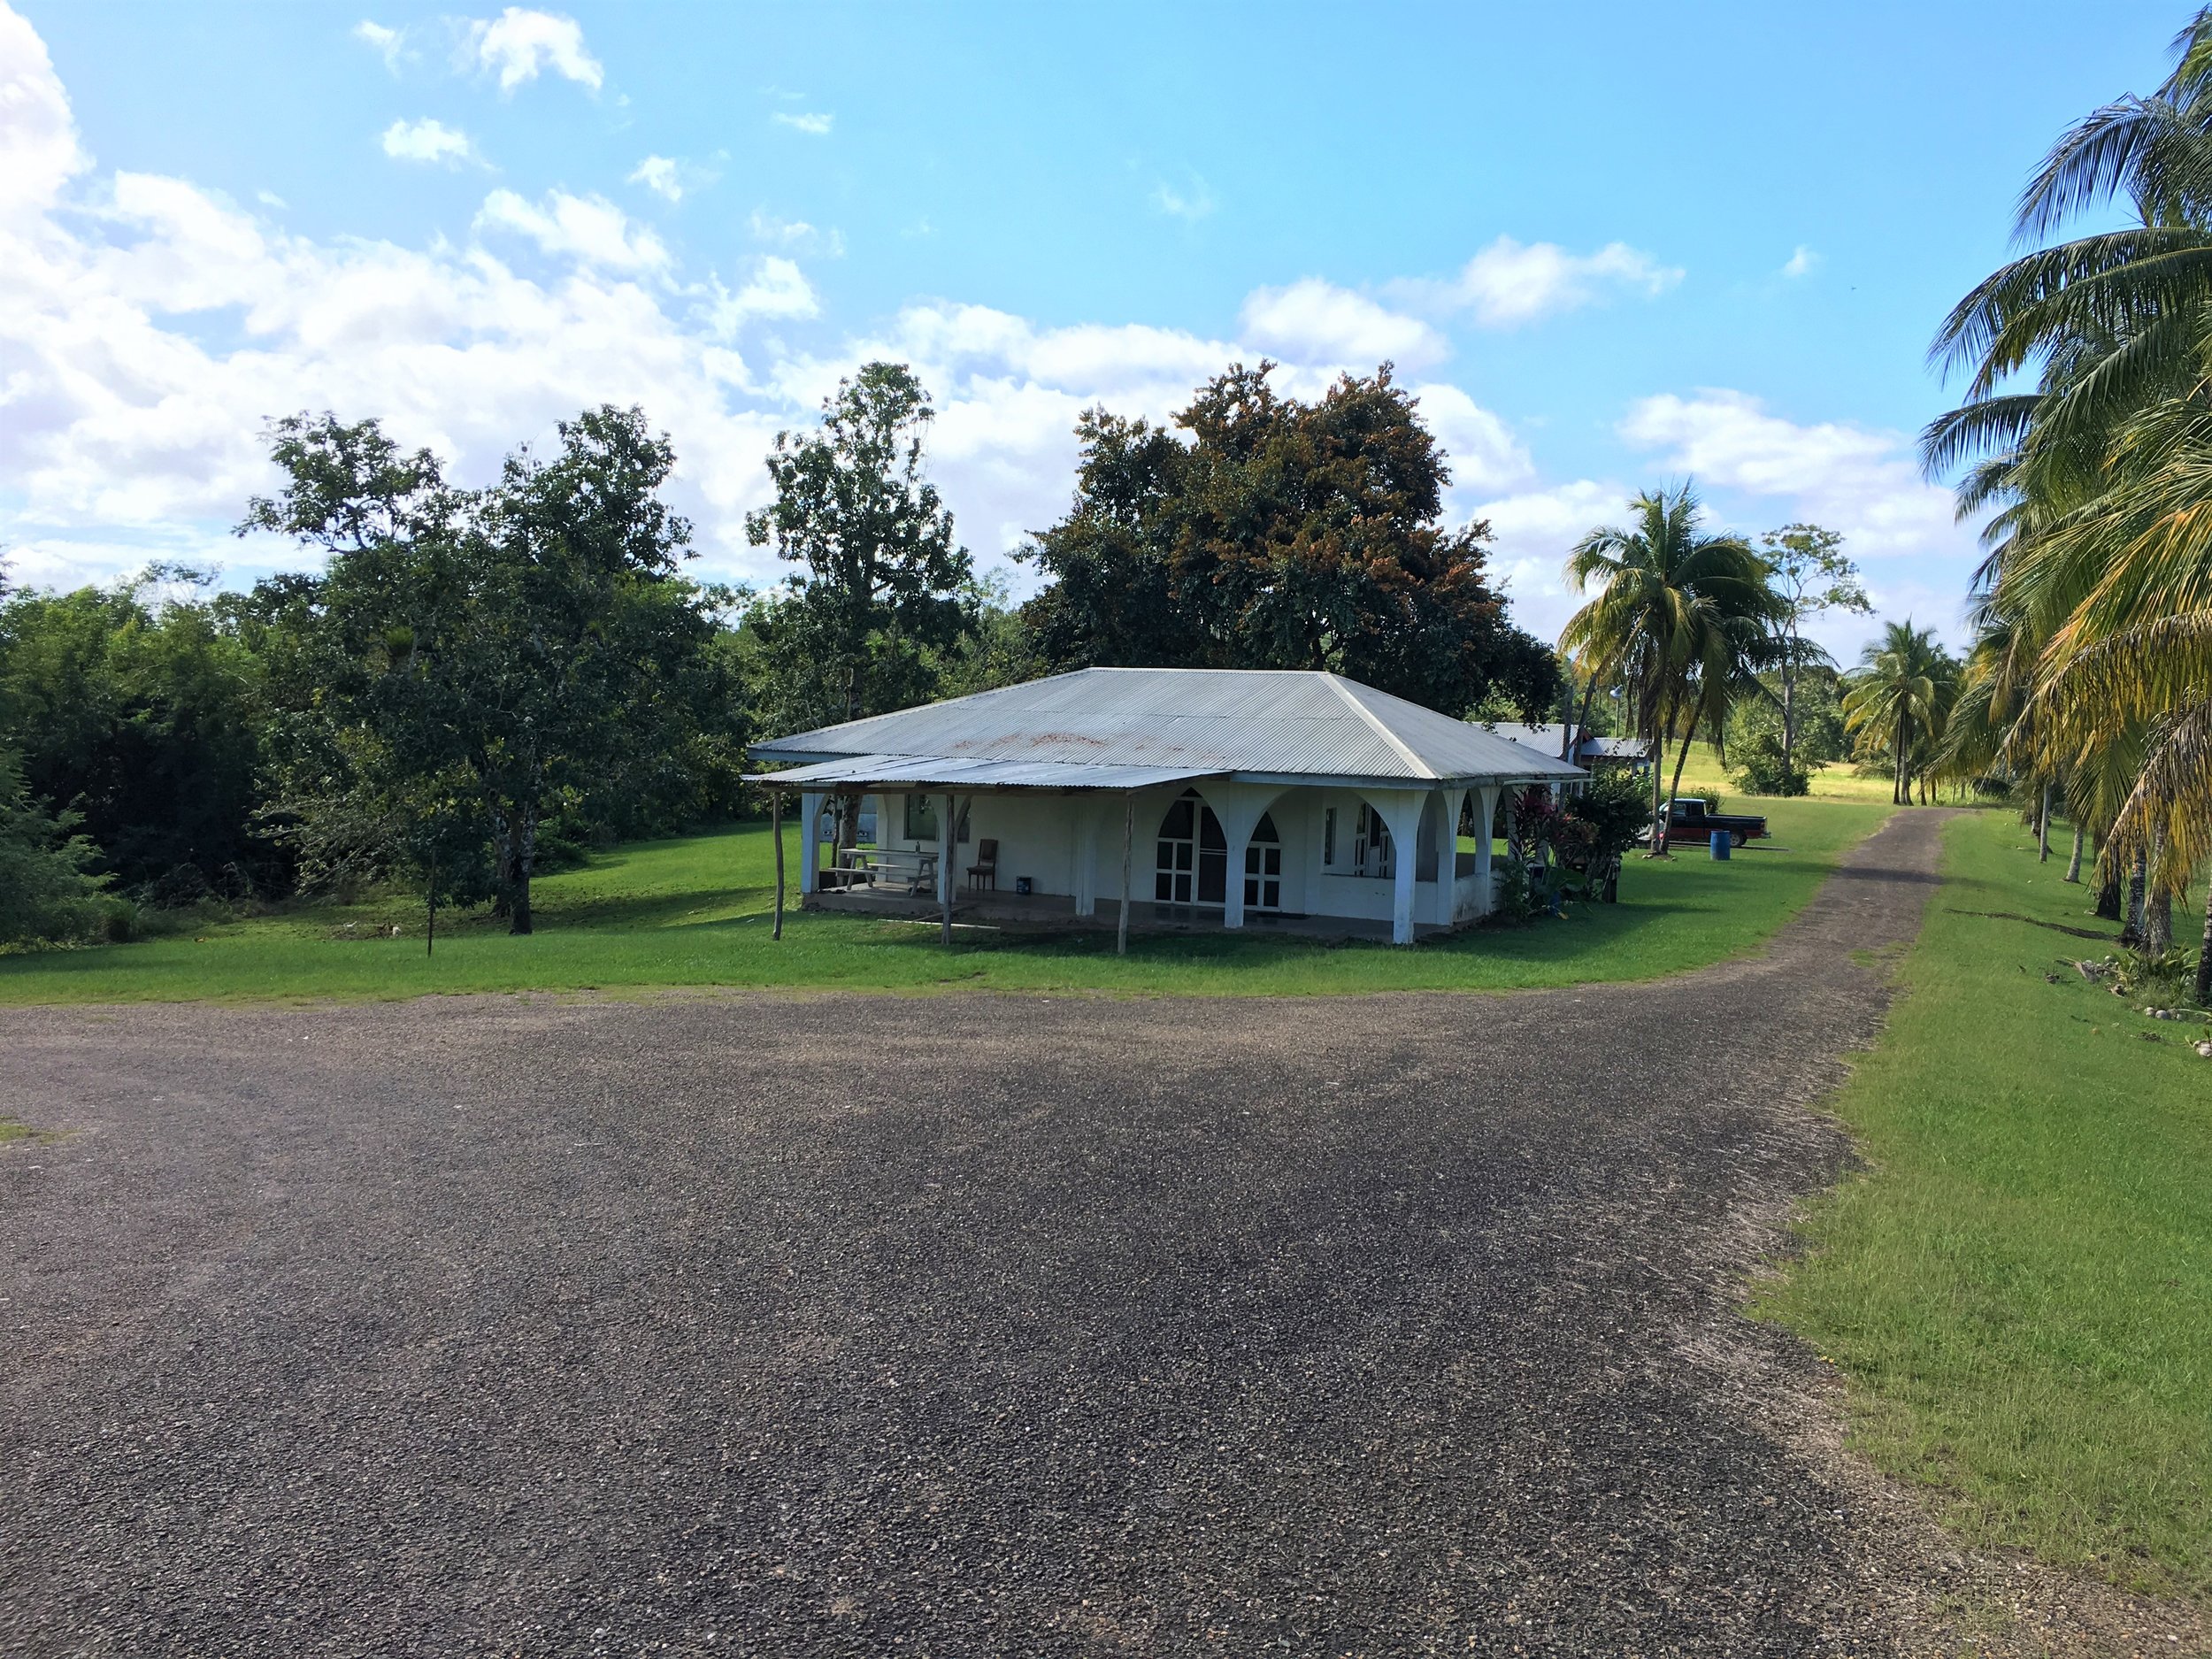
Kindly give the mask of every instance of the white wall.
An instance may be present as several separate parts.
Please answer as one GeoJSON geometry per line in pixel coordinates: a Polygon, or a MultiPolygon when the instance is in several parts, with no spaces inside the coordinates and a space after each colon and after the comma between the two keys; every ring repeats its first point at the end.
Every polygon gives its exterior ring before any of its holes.
{"type": "MultiPolygon", "coordinates": [[[[1125,797],[1119,794],[978,793],[968,799],[970,838],[955,846],[954,875],[958,883],[986,837],[998,840],[997,886],[1010,894],[1018,877],[1030,877],[1038,894],[1073,896],[1079,889],[1077,865],[1085,815],[1096,818],[1096,899],[1110,903],[1119,899],[1125,797]]],[[[1390,922],[1394,898],[1392,879],[1351,875],[1350,856],[1363,796],[1354,790],[1295,787],[1277,793],[1267,806],[1283,849],[1281,910],[1287,913],[1390,922]],[[1337,814],[1337,864],[1324,866],[1324,812],[1333,807],[1337,814]]],[[[1137,794],[1132,858],[1133,887],[1140,902],[1153,899],[1156,831],[1184,786],[1168,786],[1137,794]]],[[[904,797],[887,792],[875,802],[879,847],[935,851],[936,841],[917,842],[904,835],[904,797]]],[[[1434,918],[1435,883],[1417,882],[1416,915],[1425,926],[1434,918]]],[[[1474,882],[1471,876],[1455,893],[1454,913],[1464,916],[1474,882]]],[[[1448,831],[1439,848],[1439,868],[1450,880],[1452,841],[1448,831]]],[[[1228,875],[1232,882],[1242,880],[1242,861],[1233,855],[1228,875]]],[[[1398,848],[1399,857],[1412,858],[1415,849],[1409,843],[1398,848]]],[[[941,794],[932,796],[941,812],[941,794]]]]}

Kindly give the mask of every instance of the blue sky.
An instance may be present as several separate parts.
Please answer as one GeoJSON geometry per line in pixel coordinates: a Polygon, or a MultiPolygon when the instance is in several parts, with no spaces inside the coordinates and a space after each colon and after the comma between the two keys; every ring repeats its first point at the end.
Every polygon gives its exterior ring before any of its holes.
{"type": "Polygon", "coordinates": [[[588,401],[639,402],[676,437],[705,574],[772,579],[737,527],[765,488],[758,460],[774,430],[805,420],[841,372],[875,354],[912,360],[940,399],[933,457],[965,540],[987,565],[1058,513],[1070,491],[1073,413],[1088,403],[1161,416],[1232,357],[1274,356],[1294,391],[1391,357],[1456,457],[1454,513],[1490,518],[1522,621],[1549,635],[1571,603],[1556,581],[1564,547],[1639,487],[1694,476],[1723,522],[1752,531],[1806,517],[1844,529],[1886,611],[1955,628],[1971,543],[1911,465],[1910,434],[1946,401],[1924,351],[1944,309],[2007,252],[2010,204],[2058,130],[2105,98],[2154,82],[2182,10],[2139,4],[1035,7],[625,5],[481,8],[0,1],[0,532],[20,579],[100,580],[152,557],[218,557],[238,582],[298,556],[223,534],[265,475],[255,435],[262,419],[304,406],[377,416],[472,479],[588,401]]]}

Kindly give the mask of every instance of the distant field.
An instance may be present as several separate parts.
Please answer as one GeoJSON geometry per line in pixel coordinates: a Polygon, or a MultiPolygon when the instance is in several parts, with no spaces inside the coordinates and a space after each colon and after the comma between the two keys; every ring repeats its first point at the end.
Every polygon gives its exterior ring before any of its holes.
{"type": "Polygon", "coordinates": [[[2061,963],[2116,949],[2059,929],[2116,930],[2089,917],[2086,889],[2063,883],[2060,861],[2040,864],[2017,820],[1993,811],[1955,822],[1947,833],[1946,882],[1901,972],[1905,990],[1883,1041],[1832,1104],[1856,1135],[1871,1168],[1817,1209],[1806,1234],[1812,1253],[1763,1304],[1843,1368],[1857,1443],[1893,1474],[1927,1486],[1939,1510],[1974,1540],[2019,1547],[2140,1586],[2212,1601],[2212,1066],[2187,1045],[2208,1033],[2204,1024],[2154,1021],[2061,963]]]}
{"type": "MultiPolygon", "coordinates": [[[[1892,784],[1886,777],[1867,778],[1858,777],[1850,764],[1832,764],[1811,770],[1809,799],[1885,804],[1891,802],[1892,784]]],[[[1685,793],[1717,794],[1743,804],[1741,810],[1759,811],[1761,797],[1746,795],[1730,779],[1717,755],[1709,745],[1695,744],[1683,772],[1682,786],[1685,793]]],[[[1670,757],[1665,778],[1671,781],[1673,762],[1670,757]]]]}
{"type": "Polygon", "coordinates": [[[518,940],[489,916],[442,918],[435,956],[425,960],[420,909],[403,896],[351,907],[313,906],[142,943],[0,957],[0,1002],[295,998],[396,998],[428,993],[606,990],[661,987],[842,987],[923,993],[961,987],[1139,995],[1302,995],[1411,989],[1501,989],[1654,977],[1752,951],[1809,899],[1837,857],[1884,820],[1886,806],[1780,801],[1767,804],[1777,842],[1717,864],[1690,850],[1665,862],[1628,859],[1619,904],[1575,907],[1563,922],[1458,933],[1409,949],[1216,934],[1133,937],[1128,957],[1116,957],[1110,933],[1018,935],[964,928],[947,949],[932,926],[794,912],[780,944],[769,939],[773,859],[765,826],[626,847],[534,885],[538,933],[518,940]]]}

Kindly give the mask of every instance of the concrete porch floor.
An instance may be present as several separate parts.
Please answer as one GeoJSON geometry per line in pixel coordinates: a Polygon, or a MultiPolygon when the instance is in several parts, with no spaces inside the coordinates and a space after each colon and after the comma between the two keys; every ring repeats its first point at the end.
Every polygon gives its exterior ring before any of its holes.
{"type": "MultiPolygon", "coordinates": [[[[1025,932],[1115,931],[1118,925],[1118,902],[1102,898],[1093,917],[1077,916],[1072,897],[1062,895],[1023,895],[987,890],[956,894],[952,916],[956,925],[1025,932]]],[[[937,921],[941,910],[933,895],[911,895],[900,888],[861,887],[817,892],[802,901],[802,908],[833,913],[921,921],[937,921]]],[[[1390,942],[1389,921],[1323,916],[1296,916],[1247,910],[1244,931],[1252,935],[1390,942]]],[[[1220,908],[1139,902],[1131,910],[1132,933],[1225,933],[1220,908]]],[[[1432,924],[1416,924],[1416,940],[1456,931],[1432,924]]]]}

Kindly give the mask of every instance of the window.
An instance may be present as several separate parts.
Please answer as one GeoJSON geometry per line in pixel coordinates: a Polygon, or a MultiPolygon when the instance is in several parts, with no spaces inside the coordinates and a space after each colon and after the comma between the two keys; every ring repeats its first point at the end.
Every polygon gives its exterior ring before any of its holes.
{"type": "Polygon", "coordinates": [[[1323,826],[1323,848],[1322,861],[1325,867],[1333,867],[1336,862],[1336,808],[1329,807],[1325,810],[1323,826]]]}
{"type": "Polygon", "coordinates": [[[1194,791],[1188,791],[1171,805],[1162,821],[1156,840],[1155,900],[1162,903],[1220,905],[1225,902],[1227,864],[1225,836],[1215,814],[1194,791]]]}
{"type": "Polygon", "coordinates": [[[1353,855],[1354,874],[1386,879],[1394,877],[1394,849],[1389,830],[1380,814],[1363,803],[1359,810],[1353,855]]]}
{"type": "Polygon", "coordinates": [[[940,833],[939,821],[933,796],[921,794],[909,794],[904,798],[904,837],[910,841],[933,843],[938,841],[940,833]]]}
{"type": "MultiPolygon", "coordinates": [[[[908,841],[932,845],[937,843],[940,834],[937,796],[930,794],[910,794],[904,796],[904,836],[908,841]]],[[[970,804],[963,803],[956,831],[956,841],[965,844],[971,840],[970,804]]]]}
{"type": "Polygon", "coordinates": [[[1273,911],[1280,910],[1282,849],[1271,815],[1263,813],[1255,828],[1245,853],[1244,903],[1247,910],[1273,911]]]}

